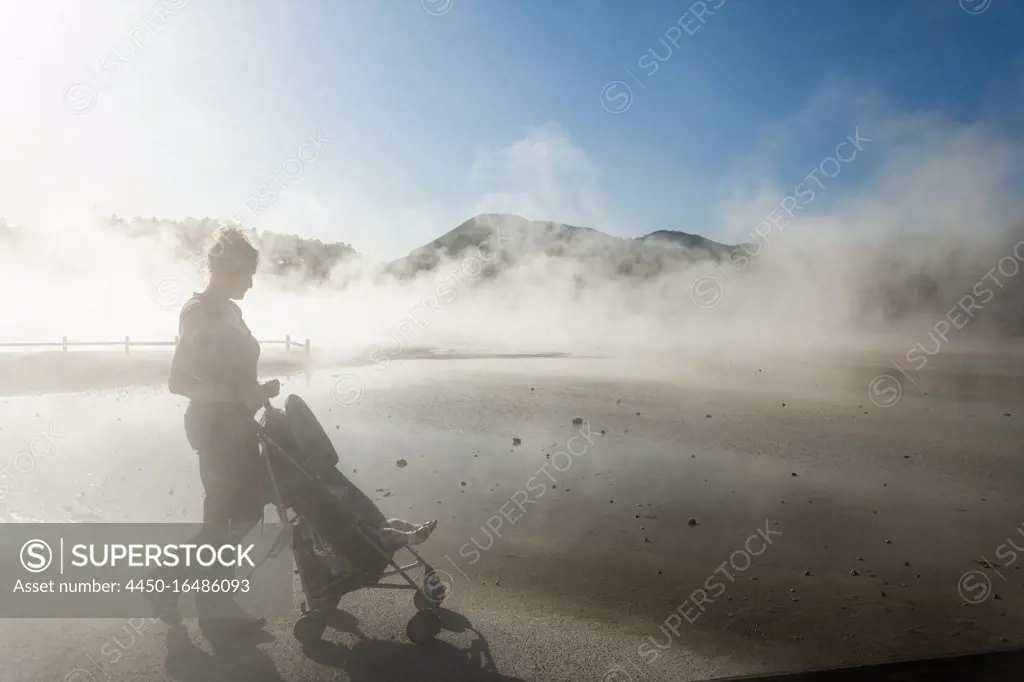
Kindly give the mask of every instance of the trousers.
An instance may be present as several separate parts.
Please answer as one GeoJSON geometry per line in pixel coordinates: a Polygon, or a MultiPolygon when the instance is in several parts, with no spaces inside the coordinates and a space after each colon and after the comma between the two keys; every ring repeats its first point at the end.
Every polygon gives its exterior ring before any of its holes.
{"type": "MultiPolygon", "coordinates": [[[[222,545],[238,543],[248,535],[261,520],[268,500],[269,475],[260,457],[260,446],[253,418],[244,407],[229,405],[206,405],[191,403],[185,413],[185,430],[190,446],[198,453],[200,476],[204,492],[202,529],[189,541],[196,544],[222,545]]],[[[206,612],[216,618],[234,610],[223,593],[207,593],[199,591],[196,595],[197,608],[202,616],[206,612]]],[[[216,565],[206,568],[191,568],[177,573],[180,579],[234,579],[235,568],[216,565]]]]}

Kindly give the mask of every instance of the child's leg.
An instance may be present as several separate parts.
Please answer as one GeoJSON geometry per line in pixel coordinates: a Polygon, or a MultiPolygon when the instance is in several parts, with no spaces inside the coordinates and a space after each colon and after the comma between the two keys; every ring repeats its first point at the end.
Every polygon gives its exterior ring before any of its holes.
{"type": "Polygon", "coordinates": [[[415,531],[408,531],[402,530],[392,527],[389,521],[389,525],[381,526],[376,532],[383,542],[390,547],[399,547],[408,545],[412,543],[414,537],[415,531]]]}
{"type": "Polygon", "coordinates": [[[437,526],[437,521],[433,520],[423,524],[414,524],[401,519],[389,519],[385,524],[377,529],[377,533],[381,540],[390,547],[398,547],[418,544],[426,540],[437,526]]]}
{"type": "Polygon", "coordinates": [[[394,529],[398,531],[411,532],[415,532],[420,526],[401,519],[394,518],[387,520],[386,527],[394,529]]]}
{"type": "Polygon", "coordinates": [[[411,544],[419,544],[427,540],[437,526],[437,520],[432,520],[416,527],[411,544]]]}

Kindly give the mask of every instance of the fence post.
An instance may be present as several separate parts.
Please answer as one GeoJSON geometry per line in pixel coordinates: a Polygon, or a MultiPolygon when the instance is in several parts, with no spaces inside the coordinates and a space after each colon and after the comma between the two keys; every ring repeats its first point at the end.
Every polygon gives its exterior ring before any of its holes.
{"type": "Polygon", "coordinates": [[[62,352],[66,353],[68,349],[67,337],[66,335],[62,337],[62,352]]]}
{"type": "Polygon", "coordinates": [[[129,355],[130,353],[129,349],[130,345],[130,340],[129,336],[125,336],[125,351],[126,355],[129,355]]]}
{"type": "Polygon", "coordinates": [[[305,341],[305,356],[307,367],[310,363],[311,355],[311,344],[310,339],[307,338],[305,341]]]}
{"type": "Polygon", "coordinates": [[[285,340],[285,347],[286,353],[291,351],[290,350],[291,344],[291,339],[290,335],[286,335],[285,340]]]}

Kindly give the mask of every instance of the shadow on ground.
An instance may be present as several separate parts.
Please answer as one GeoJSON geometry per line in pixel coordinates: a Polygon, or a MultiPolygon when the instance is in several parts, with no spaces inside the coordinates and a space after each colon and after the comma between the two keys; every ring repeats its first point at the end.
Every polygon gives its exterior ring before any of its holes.
{"type": "Polygon", "coordinates": [[[762,682],[858,682],[865,679],[874,682],[938,682],[968,680],[975,682],[1001,682],[1019,679],[1020,671],[1024,666],[1024,648],[951,657],[863,666],[789,674],[752,677],[730,678],[737,681],[742,680],[762,682]]]}
{"type": "Polygon", "coordinates": [[[447,609],[438,609],[442,630],[457,634],[470,633],[475,636],[469,649],[461,649],[447,642],[438,640],[428,645],[370,639],[361,632],[356,617],[340,611],[328,622],[331,628],[354,635],[359,640],[350,647],[343,644],[325,641],[304,650],[308,657],[319,664],[343,670],[353,682],[381,682],[403,679],[444,680],[448,682],[524,682],[521,679],[499,674],[486,639],[465,617],[447,609]]]}
{"type": "Polygon", "coordinates": [[[228,640],[208,637],[211,644],[212,654],[197,647],[191,639],[185,627],[179,626],[169,630],[166,637],[167,653],[165,664],[168,677],[183,682],[222,682],[226,680],[244,680],[254,682],[285,682],[274,663],[266,653],[259,649],[258,645],[273,641],[273,637],[263,630],[245,639],[228,640]]]}

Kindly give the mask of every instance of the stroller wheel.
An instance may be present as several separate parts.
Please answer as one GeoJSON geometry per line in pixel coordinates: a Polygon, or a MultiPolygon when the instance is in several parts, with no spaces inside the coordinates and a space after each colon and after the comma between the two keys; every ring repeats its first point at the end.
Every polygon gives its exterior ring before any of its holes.
{"type": "Polygon", "coordinates": [[[446,588],[442,585],[437,586],[432,589],[426,583],[421,590],[417,590],[414,596],[414,604],[417,610],[421,611],[434,609],[440,606],[443,602],[446,596],[446,588]]]}
{"type": "Polygon", "coordinates": [[[438,573],[431,571],[425,575],[420,591],[419,589],[414,598],[414,603],[417,609],[422,610],[436,608],[441,605],[448,595],[448,587],[438,573]]]}
{"type": "Polygon", "coordinates": [[[304,615],[295,622],[293,629],[293,636],[304,646],[308,646],[316,643],[320,641],[326,628],[326,621],[319,618],[313,615],[304,615]]]}
{"type": "Polygon", "coordinates": [[[441,630],[440,618],[434,611],[428,610],[418,611],[407,623],[406,632],[407,636],[413,643],[421,645],[427,644],[435,639],[441,630]]]}
{"type": "Polygon", "coordinates": [[[420,611],[430,610],[436,607],[437,605],[433,603],[421,592],[417,591],[414,596],[414,605],[417,610],[420,611]]]}

